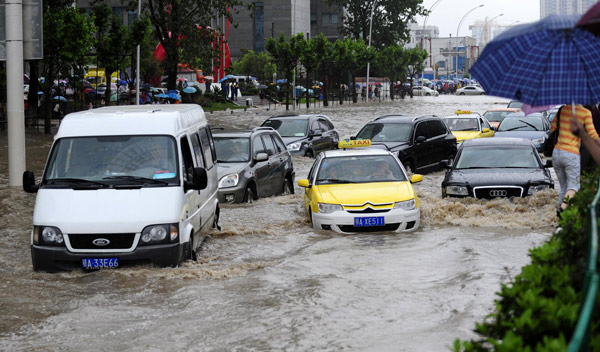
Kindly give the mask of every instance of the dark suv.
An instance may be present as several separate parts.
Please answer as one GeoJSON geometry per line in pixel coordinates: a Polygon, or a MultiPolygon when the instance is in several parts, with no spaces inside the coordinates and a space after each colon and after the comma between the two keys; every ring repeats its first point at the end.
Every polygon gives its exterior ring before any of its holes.
{"type": "Polygon", "coordinates": [[[422,171],[439,167],[439,161],[455,157],[457,150],[456,138],[448,129],[443,119],[434,115],[411,116],[393,115],[388,115],[377,118],[365,125],[353,139],[370,139],[374,147],[383,148],[396,153],[408,172],[422,171]]]}
{"type": "Polygon", "coordinates": [[[307,114],[301,115],[283,115],[272,117],[263,122],[262,126],[271,127],[279,132],[291,154],[304,156],[313,158],[319,153],[326,150],[337,148],[339,137],[340,136],[328,117],[324,115],[307,114]]]}
{"type": "Polygon", "coordinates": [[[221,132],[214,131],[213,136],[217,158],[217,169],[219,181],[218,186],[218,198],[220,203],[251,202],[259,198],[285,193],[294,193],[294,180],[295,174],[291,156],[278,133],[270,127],[258,127],[252,130],[221,132]]]}

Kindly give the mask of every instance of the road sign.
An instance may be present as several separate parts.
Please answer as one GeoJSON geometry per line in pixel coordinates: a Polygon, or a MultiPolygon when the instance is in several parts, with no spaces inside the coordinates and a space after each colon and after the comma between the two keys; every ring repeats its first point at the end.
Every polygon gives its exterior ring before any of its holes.
{"type": "MultiPolygon", "coordinates": [[[[43,58],[43,17],[42,0],[22,0],[23,46],[23,56],[24,60],[37,60],[43,58]]],[[[6,44],[5,11],[5,0],[0,0],[0,61],[6,61],[6,44]]]]}

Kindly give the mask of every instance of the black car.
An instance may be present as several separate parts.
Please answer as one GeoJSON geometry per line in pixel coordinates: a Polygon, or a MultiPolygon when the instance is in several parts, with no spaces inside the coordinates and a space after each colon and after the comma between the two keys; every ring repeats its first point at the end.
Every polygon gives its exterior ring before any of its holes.
{"type": "Polygon", "coordinates": [[[442,184],[442,197],[473,197],[481,199],[524,197],[549,188],[555,188],[549,169],[553,163],[548,159],[544,165],[538,153],[531,140],[520,138],[478,138],[464,141],[461,146],[455,159],[451,161],[444,160],[440,163],[448,169],[442,184]]]}
{"type": "Polygon", "coordinates": [[[288,151],[294,155],[299,155],[313,158],[319,153],[323,151],[337,148],[339,138],[339,134],[327,116],[315,114],[303,114],[301,115],[281,115],[270,118],[263,122],[262,126],[274,128],[280,134],[287,146],[288,151]]]}
{"type": "Polygon", "coordinates": [[[219,180],[218,187],[218,198],[220,203],[251,202],[259,198],[285,193],[294,193],[293,183],[295,174],[291,156],[278,133],[270,127],[258,127],[252,130],[225,131],[213,133],[214,142],[217,159],[217,171],[219,180]]]}
{"type": "Polygon", "coordinates": [[[398,157],[409,173],[415,171],[424,172],[429,169],[438,168],[441,160],[453,158],[457,152],[456,138],[449,130],[442,118],[432,115],[416,116],[388,115],[377,118],[365,125],[353,139],[370,139],[373,147],[378,147],[397,153],[398,157]]]}

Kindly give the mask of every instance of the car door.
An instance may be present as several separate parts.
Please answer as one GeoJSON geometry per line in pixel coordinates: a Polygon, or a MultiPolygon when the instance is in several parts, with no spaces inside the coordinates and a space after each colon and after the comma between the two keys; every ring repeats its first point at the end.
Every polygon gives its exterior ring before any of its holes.
{"type": "Polygon", "coordinates": [[[324,135],[319,124],[318,119],[313,119],[309,125],[309,136],[310,142],[314,151],[315,157],[320,152],[327,149],[327,143],[328,145],[327,139],[324,135]]]}
{"type": "Polygon", "coordinates": [[[266,133],[261,135],[262,140],[266,151],[269,156],[268,161],[270,165],[270,172],[268,176],[266,181],[270,186],[270,195],[278,194],[282,184],[283,184],[284,172],[283,168],[285,159],[284,161],[282,154],[276,146],[270,134],[266,133]]]}
{"type": "MultiPolygon", "coordinates": [[[[216,153],[214,149],[214,143],[212,140],[212,135],[208,127],[203,127],[198,132],[202,149],[204,165],[208,179],[211,180],[217,179],[217,168],[215,164],[216,160],[216,153]]],[[[207,187],[203,190],[199,191],[200,195],[200,209],[202,226],[205,226],[207,221],[209,221],[213,214],[216,204],[216,195],[218,186],[218,182],[208,182],[207,187]]]]}
{"type": "Polygon", "coordinates": [[[252,141],[252,157],[255,163],[254,168],[255,174],[254,178],[257,190],[257,196],[261,197],[269,195],[272,191],[272,186],[268,182],[269,177],[272,170],[272,167],[269,161],[269,159],[261,161],[257,161],[256,157],[259,153],[263,153],[267,154],[266,150],[260,135],[254,135],[252,141]]]}
{"type": "Polygon", "coordinates": [[[481,118],[479,118],[480,123],[482,132],[482,137],[493,137],[494,133],[489,122],[488,123],[487,119],[481,118]],[[487,128],[487,132],[485,131],[487,128]]]}
{"type": "Polygon", "coordinates": [[[448,155],[454,153],[448,149],[447,140],[446,141],[447,130],[442,121],[436,120],[429,120],[426,121],[428,132],[428,139],[426,143],[429,144],[431,154],[431,158],[429,162],[429,166],[437,165],[440,161],[446,159],[448,155]]]}
{"type": "Polygon", "coordinates": [[[428,142],[429,136],[426,121],[418,121],[415,127],[415,131],[413,137],[413,148],[415,157],[414,164],[415,169],[419,169],[431,163],[432,155],[432,151],[428,142]],[[422,139],[423,136],[425,139],[421,141],[417,141],[422,139]]]}
{"type": "MultiPolygon", "coordinates": [[[[192,183],[193,179],[193,167],[201,167],[194,156],[200,145],[197,133],[193,133],[188,138],[187,134],[180,138],[180,145],[182,157],[183,170],[182,174],[184,182],[192,183]],[[191,153],[193,149],[195,153],[191,153]]],[[[182,216],[184,220],[184,226],[190,224],[197,232],[201,227],[202,223],[200,206],[202,202],[199,190],[187,189],[185,192],[185,198],[186,204],[184,208],[185,212],[182,216]]]]}
{"type": "Polygon", "coordinates": [[[334,143],[336,139],[334,133],[332,126],[323,118],[319,118],[318,120],[319,128],[321,129],[322,133],[322,138],[324,141],[323,146],[324,150],[329,150],[334,148],[334,143]]]}

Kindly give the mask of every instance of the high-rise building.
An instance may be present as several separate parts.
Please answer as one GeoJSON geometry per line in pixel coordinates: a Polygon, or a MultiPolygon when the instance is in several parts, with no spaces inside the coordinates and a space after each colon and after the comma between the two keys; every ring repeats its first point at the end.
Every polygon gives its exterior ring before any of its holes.
{"type": "Polygon", "coordinates": [[[554,14],[568,15],[569,14],[582,14],[586,12],[591,6],[598,2],[598,0],[540,0],[540,17],[543,18],[549,15],[554,14]]]}

